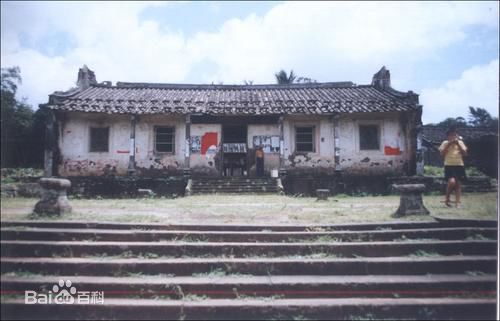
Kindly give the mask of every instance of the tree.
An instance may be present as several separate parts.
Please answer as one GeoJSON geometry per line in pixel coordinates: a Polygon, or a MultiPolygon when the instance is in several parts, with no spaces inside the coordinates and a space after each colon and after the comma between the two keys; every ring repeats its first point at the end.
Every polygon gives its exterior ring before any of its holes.
{"type": "Polygon", "coordinates": [[[485,109],[479,107],[475,108],[476,107],[469,106],[469,123],[470,125],[475,127],[480,126],[493,127],[498,126],[498,118],[494,117],[492,117],[490,113],[485,109]]]}
{"type": "Polygon", "coordinates": [[[306,77],[298,77],[296,82],[299,83],[316,83],[317,81],[313,79],[306,77]]]}
{"type": "MultiPolygon", "coordinates": [[[[18,101],[15,96],[17,91],[17,87],[22,81],[19,67],[1,68],[1,140],[2,144],[1,157],[1,163],[2,167],[12,167],[42,165],[40,164],[34,164],[33,157],[36,144],[41,144],[32,139],[40,133],[34,133],[32,129],[34,113],[30,106],[24,101],[18,101]]],[[[43,139],[41,143],[43,147],[43,139]]],[[[38,141],[41,138],[37,137],[38,141]]]]}
{"type": "Polygon", "coordinates": [[[460,128],[461,127],[467,127],[467,123],[465,119],[463,117],[459,117],[453,118],[454,117],[449,117],[444,120],[438,123],[437,126],[448,127],[448,128],[453,126],[454,127],[460,128]]]}
{"type": "Polygon", "coordinates": [[[289,76],[284,70],[280,70],[279,72],[275,74],[276,79],[277,83],[278,84],[282,85],[283,84],[291,84],[295,82],[296,76],[293,71],[294,70],[291,70],[289,76]]]}

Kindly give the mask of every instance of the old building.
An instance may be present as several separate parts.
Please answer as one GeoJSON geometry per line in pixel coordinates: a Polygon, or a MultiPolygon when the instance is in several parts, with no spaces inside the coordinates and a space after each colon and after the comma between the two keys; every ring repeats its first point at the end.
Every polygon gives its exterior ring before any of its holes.
{"type": "Polygon", "coordinates": [[[48,124],[48,146],[46,152],[46,171],[48,175],[73,176],[117,175],[158,176],[190,175],[194,177],[205,176],[255,176],[255,148],[263,146],[265,175],[317,175],[324,179],[330,175],[346,177],[360,177],[412,175],[421,170],[419,143],[422,107],[418,101],[418,95],[412,92],[402,93],[391,88],[389,71],[384,67],[373,76],[372,84],[359,86],[350,82],[315,83],[282,85],[196,85],[117,82],[114,86],[109,82],[98,83],[93,72],[85,66],[79,71],[76,89],[50,94],[48,103],[40,106],[52,111],[48,124]]]}

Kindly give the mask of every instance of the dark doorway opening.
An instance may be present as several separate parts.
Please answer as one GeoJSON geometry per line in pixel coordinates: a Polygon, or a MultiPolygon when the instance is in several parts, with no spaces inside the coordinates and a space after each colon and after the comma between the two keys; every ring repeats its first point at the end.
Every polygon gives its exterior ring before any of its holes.
{"type": "Polygon", "coordinates": [[[247,166],[247,125],[222,125],[222,135],[223,167],[222,176],[247,176],[248,171],[247,166]]]}

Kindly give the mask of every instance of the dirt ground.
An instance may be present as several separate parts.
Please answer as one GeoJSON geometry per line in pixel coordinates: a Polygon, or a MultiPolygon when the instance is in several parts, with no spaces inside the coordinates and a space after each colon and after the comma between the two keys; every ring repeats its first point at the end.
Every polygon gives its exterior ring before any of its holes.
{"type": "Polygon", "coordinates": [[[26,198],[1,198],[1,220],[45,219],[91,221],[149,222],[197,224],[242,223],[263,224],[328,224],[354,222],[371,222],[400,220],[432,220],[432,216],[446,217],[486,219],[498,219],[497,193],[470,193],[463,196],[463,207],[459,209],[446,207],[442,202],[443,195],[424,196],[424,203],[431,213],[431,215],[405,217],[396,219],[391,216],[399,206],[399,196],[354,197],[343,195],[330,197],[328,201],[318,201],[314,198],[310,198],[270,195],[203,195],[172,199],[153,198],[135,199],[69,199],[74,211],[70,214],[53,218],[34,216],[30,213],[38,199],[26,198]]]}

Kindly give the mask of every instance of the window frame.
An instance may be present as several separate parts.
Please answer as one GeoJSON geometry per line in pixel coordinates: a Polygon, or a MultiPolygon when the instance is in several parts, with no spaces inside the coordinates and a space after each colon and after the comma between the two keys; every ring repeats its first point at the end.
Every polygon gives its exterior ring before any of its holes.
{"type": "Polygon", "coordinates": [[[110,126],[89,126],[89,142],[88,147],[89,153],[109,153],[110,149],[110,142],[111,130],[110,126]],[[107,139],[106,150],[95,150],[93,144],[93,130],[102,130],[104,129],[108,130],[107,131],[107,139]]]}
{"type": "Polygon", "coordinates": [[[382,147],[382,124],[379,122],[363,122],[358,124],[358,142],[357,147],[360,152],[380,152],[382,147]],[[376,127],[377,131],[377,148],[362,148],[362,137],[361,128],[364,127],[376,127]]]}
{"type": "Polygon", "coordinates": [[[300,153],[316,153],[317,148],[316,143],[316,125],[311,125],[305,124],[303,125],[295,125],[295,152],[300,153]],[[298,129],[302,129],[303,128],[310,128],[311,130],[311,138],[312,150],[308,151],[300,150],[299,151],[298,144],[308,144],[308,142],[298,142],[298,129]]]}
{"type": "MultiPolygon", "coordinates": [[[[175,154],[176,146],[176,130],[175,126],[169,125],[156,125],[158,126],[154,126],[154,152],[158,154],[170,154],[174,155],[175,154]],[[170,151],[159,151],[157,147],[158,141],[157,133],[158,129],[162,129],[163,128],[168,128],[172,130],[172,137],[171,142],[172,150],[170,151]]],[[[162,144],[168,145],[169,144],[163,143],[159,143],[162,144]]]]}

